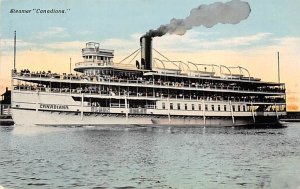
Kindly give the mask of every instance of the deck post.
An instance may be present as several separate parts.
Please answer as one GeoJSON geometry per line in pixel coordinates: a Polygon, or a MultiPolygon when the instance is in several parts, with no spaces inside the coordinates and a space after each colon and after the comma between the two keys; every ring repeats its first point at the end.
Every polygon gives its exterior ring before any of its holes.
{"type": "Polygon", "coordinates": [[[36,111],[38,111],[39,107],[38,98],[39,100],[38,96],[39,98],[39,93],[38,89],[36,93],[37,97],[36,106],[36,111]]]}
{"type": "Polygon", "coordinates": [[[205,107],[204,100],[202,100],[202,104],[203,116],[203,122],[205,126],[206,124],[206,120],[205,111],[205,107]]]}
{"type": "Polygon", "coordinates": [[[169,125],[171,121],[170,114],[170,105],[169,96],[168,98],[168,115],[169,125]]]}
{"type": "Polygon", "coordinates": [[[255,122],[255,117],[253,107],[252,100],[251,103],[251,107],[250,105],[251,111],[251,112],[253,119],[254,124],[255,122]]]}
{"type": "Polygon", "coordinates": [[[82,93],[81,98],[81,120],[83,120],[83,115],[84,101],[84,93],[82,93]]]}
{"type": "Polygon", "coordinates": [[[275,113],[278,121],[279,117],[277,110],[277,104],[275,102],[275,113]]]}
{"type": "Polygon", "coordinates": [[[235,123],[233,110],[232,103],[233,102],[229,101],[231,113],[233,126],[235,123]]]}
{"type": "Polygon", "coordinates": [[[128,122],[128,106],[127,97],[125,94],[125,111],[126,119],[128,122]]]}

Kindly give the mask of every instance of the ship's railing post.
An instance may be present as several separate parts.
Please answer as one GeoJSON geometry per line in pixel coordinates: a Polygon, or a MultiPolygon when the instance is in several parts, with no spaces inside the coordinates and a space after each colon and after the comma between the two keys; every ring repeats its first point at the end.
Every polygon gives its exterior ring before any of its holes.
{"type": "Polygon", "coordinates": [[[38,111],[39,107],[39,101],[38,103],[39,99],[39,91],[37,89],[36,96],[37,94],[37,98],[36,101],[37,99],[36,104],[36,111],[38,111]]]}
{"type": "Polygon", "coordinates": [[[255,117],[254,113],[253,104],[251,100],[251,107],[250,105],[251,112],[253,119],[254,124],[255,122],[255,117]]]}
{"type": "Polygon", "coordinates": [[[275,104],[275,113],[278,121],[279,117],[277,110],[277,104],[275,102],[274,106],[275,104]]]}
{"type": "Polygon", "coordinates": [[[205,104],[203,99],[202,101],[202,105],[203,117],[203,121],[204,125],[206,125],[206,121],[205,110],[205,104]]]}
{"type": "Polygon", "coordinates": [[[128,104],[127,97],[125,94],[125,109],[126,121],[128,121],[128,104]]]}
{"type": "Polygon", "coordinates": [[[233,126],[235,123],[233,110],[233,106],[231,101],[229,101],[230,108],[231,112],[232,120],[233,126]]]}
{"type": "Polygon", "coordinates": [[[84,93],[82,93],[81,98],[81,120],[83,120],[83,115],[84,101],[84,93]]]}
{"type": "Polygon", "coordinates": [[[167,100],[168,100],[168,115],[169,125],[171,122],[170,109],[170,103],[169,96],[167,100]]]}

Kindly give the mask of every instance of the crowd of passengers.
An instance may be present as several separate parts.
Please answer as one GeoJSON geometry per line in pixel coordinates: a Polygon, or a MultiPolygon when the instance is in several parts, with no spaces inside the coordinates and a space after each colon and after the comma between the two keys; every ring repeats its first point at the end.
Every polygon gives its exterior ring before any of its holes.
{"type": "Polygon", "coordinates": [[[248,91],[272,92],[283,92],[286,90],[276,87],[265,87],[249,88],[222,83],[205,82],[203,83],[188,81],[180,80],[182,81],[164,81],[163,76],[155,79],[151,77],[148,78],[144,77],[140,77],[134,74],[122,75],[113,75],[115,76],[107,75],[102,75],[92,76],[84,74],[75,74],[69,73],[71,74],[64,73],[60,75],[56,73],[51,73],[51,71],[46,72],[44,71],[31,72],[27,69],[25,70],[21,70],[20,73],[21,76],[40,77],[44,77],[62,79],[81,80],[85,81],[104,82],[117,82],[121,83],[123,82],[130,83],[151,84],[167,86],[176,87],[185,87],[213,89],[237,90],[248,91]]]}
{"type": "Polygon", "coordinates": [[[40,84],[36,85],[20,84],[22,85],[16,85],[14,89],[37,91],[47,92],[60,93],[78,93],[97,94],[111,96],[125,96],[144,97],[169,98],[187,99],[213,101],[220,101],[229,100],[233,101],[258,102],[283,103],[286,101],[282,98],[275,98],[271,97],[267,98],[253,97],[245,96],[241,97],[229,96],[219,96],[215,95],[209,96],[201,96],[194,93],[187,94],[181,93],[177,94],[171,93],[168,94],[160,91],[153,92],[139,91],[128,91],[125,89],[121,89],[119,92],[117,89],[105,88],[107,89],[92,87],[79,87],[71,89],[67,87],[57,88],[47,88],[43,85],[40,84]]]}
{"type": "Polygon", "coordinates": [[[64,73],[61,75],[57,73],[52,73],[50,70],[46,72],[46,71],[31,71],[27,69],[20,71],[20,76],[39,77],[49,78],[64,79],[74,79],[78,80],[87,79],[91,79],[85,75],[73,74],[72,73],[70,74],[64,73]]]}

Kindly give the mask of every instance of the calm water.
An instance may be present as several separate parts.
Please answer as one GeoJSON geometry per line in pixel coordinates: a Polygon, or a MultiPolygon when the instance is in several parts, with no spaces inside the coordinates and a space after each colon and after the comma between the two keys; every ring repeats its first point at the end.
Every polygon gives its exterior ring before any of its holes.
{"type": "Polygon", "coordinates": [[[290,123],[287,128],[275,129],[248,129],[226,128],[132,128],[101,128],[97,127],[75,128],[61,128],[36,126],[28,127],[0,127],[0,185],[6,188],[120,188],[251,188],[300,188],[300,123],[290,123]]]}

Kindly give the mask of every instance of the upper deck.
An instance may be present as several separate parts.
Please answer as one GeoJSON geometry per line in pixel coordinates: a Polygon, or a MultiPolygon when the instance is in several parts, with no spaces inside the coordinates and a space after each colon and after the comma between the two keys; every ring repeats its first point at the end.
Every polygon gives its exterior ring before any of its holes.
{"type": "MultiPolygon", "coordinates": [[[[261,79],[252,77],[247,69],[239,66],[235,67],[227,67],[223,65],[206,64],[202,64],[191,62],[173,61],[154,58],[150,61],[151,65],[145,66],[146,60],[142,58],[141,65],[136,59],[136,65],[132,64],[117,63],[113,62],[114,50],[100,49],[100,43],[88,42],[82,52],[83,62],[76,63],[74,70],[80,73],[72,74],[54,74],[50,72],[31,72],[29,71],[16,73],[12,73],[13,79],[44,85],[48,87],[53,87],[60,88],[67,85],[71,88],[71,85],[76,88],[79,86],[91,87],[96,85],[101,86],[106,86],[116,88],[136,88],[160,91],[159,93],[169,94],[173,92],[183,91],[191,93],[198,92],[207,95],[219,95],[223,93],[229,96],[239,96],[246,95],[256,97],[257,95],[262,96],[285,96],[285,84],[281,83],[261,81],[261,79]]],[[[130,63],[137,57],[136,51],[124,60],[134,55],[131,59],[130,63]]],[[[152,53],[150,53],[148,58],[152,58],[152,53]]]]}
{"type": "Polygon", "coordinates": [[[61,75],[53,73],[39,72],[22,72],[13,74],[13,78],[18,80],[35,83],[38,83],[46,85],[60,86],[60,84],[85,85],[89,86],[98,85],[105,85],[110,86],[150,88],[157,89],[183,90],[188,91],[200,91],[214,93],[229,93],[233,95],[237,94],[260,95],[285,95],[285,85],[282,83],[264,82],[260,81],[242,80],[229,78],[209,77],[193,77],[186,75],[182,75],[164,74],[156,72],[145,72],[138,70],[139,71],[122,68],[124,69],[118,68],[106,67],[105,72],[95,76],[90,76],[83,74],[63,74],[61,75]]]}

